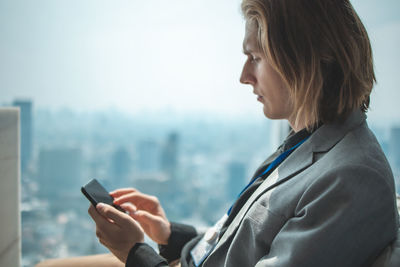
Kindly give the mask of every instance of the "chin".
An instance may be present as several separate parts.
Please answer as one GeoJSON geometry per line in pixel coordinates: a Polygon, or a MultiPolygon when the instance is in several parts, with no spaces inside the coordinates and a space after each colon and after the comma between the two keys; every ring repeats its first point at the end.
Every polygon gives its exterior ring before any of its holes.
{"type": "Polygon", "coordinates": [[[281,115],[277,114],[265,109],[264,107],[263,112],[264,114],[268,119],[275,120],[285,119],[285,117],[281,115]]]}
{"type": "Polygon", "coordinates": [[[280,119],[275,116],[273,115],[276,115],[270,112],[270,111],[265,109],[265,108],[264,106],[263,112],[265,117],[269,119],[280,119]]]}

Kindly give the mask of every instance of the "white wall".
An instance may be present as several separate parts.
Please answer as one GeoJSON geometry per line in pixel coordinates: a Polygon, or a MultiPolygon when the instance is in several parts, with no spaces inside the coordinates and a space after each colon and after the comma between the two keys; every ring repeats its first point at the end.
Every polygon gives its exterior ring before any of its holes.
{"type": "Polygon", "coordinates": [[[21,250],[21,239],[20,206],[20,189],[19,136],[19,108],[0,108],[0,267],[16,267],[20,266],[21,250]]]}

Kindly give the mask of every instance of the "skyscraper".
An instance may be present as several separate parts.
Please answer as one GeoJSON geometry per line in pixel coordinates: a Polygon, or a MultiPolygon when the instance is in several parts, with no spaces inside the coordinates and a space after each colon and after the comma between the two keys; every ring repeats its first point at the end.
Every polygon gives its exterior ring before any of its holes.
{"type": "Polygon", "coordinates": [[[179,137],[178,133],[174,132],[173,132],[168,135],[166,144],[164,145],[161,156],[161,169],[171,178],[175,178],[177,173],[178,157],[178,153],[179,137]]]}
{"type": "Polygon", "coordinates": [[[390,150],[390,155],[394,164],[395,169],[400,170],[400,127],[394,127],[391,129],[389,147],[390,147],[389,152],[390,150]]]}
{"type": "Polygon", "coordinates": [[[24,172],[31,158],[32,152],[33,136],[32,113],[32,101],[28,100],[16,100],[13,102],[13,106],[19,107],[20,111],[21,135],[20,134],[21,141],[20,146],[21,144],[21,171],[24,172]]]}
{"type": "Polygon", "coordinates": [[[72,193],[79,194],[79,189],[82,183],[82,164],[83,158],[81,149],[76,148],[54,148],[50,149],[42,149],[39,154],[38,182],[39,182],[40,195],[46,197],[51,198],[63,196],[63,195],[72,193]]]}
{"type": "Polygon", "coordinates": [[[247,181],[245,180],[249,178],[245,176],[246,174],[246,170],[245,165],[241,162],[235,161],[233,161],[229,163],[227,167],[228,171],[227,192],[227,198],[228,196],[229,200],[232,200],[236,199],[239,194],[244,187],[246,182],[247,181]]]}
{"type": "Polygon", "coordinates": [[[154,172],[159,171],[159,163],[158,159],[159,159],[160,148],[158,143],[152,140],[143,140],[138,143],[137,149],[138,153],[138,160],[137,164],[139,171],[144,172],[154,172]]]}
{"type": "Polygon", "coordinates": [[[113,179],[113,184],[115,187],[126,186],[127,179],[126,179],[131,169],[131,158],[128,151],[124,148],[123,147],[119,147],[119,148],[115,150],[112,156],[111,161],[111,175],[113,179]]]}

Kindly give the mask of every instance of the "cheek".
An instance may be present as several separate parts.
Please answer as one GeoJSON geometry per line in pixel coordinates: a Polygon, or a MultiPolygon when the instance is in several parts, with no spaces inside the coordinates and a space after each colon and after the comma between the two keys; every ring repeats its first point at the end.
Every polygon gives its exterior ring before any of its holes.
{"type": "Polygon", "coordinates": [[[287,103],[291,101],[289,101],[290,99],[289,91],[285,84],[281,84],[280,88],[281,96],[282,97],[284,102],[287,103]]]}
{"type": "Polygon", "coordinates": [[[270,102],[280,102],[287,97],[285,93],[284,94],[284,89],[281,83],[274,77],[269,75],[265,75],[262,80],[260,87],[262,95],[270,102]]]}
{"type": "Polygon", "coordinates": [[[287,103],[289,99],[289,91],[286,85],[278,73],[272,73],[269,77],[268,81],[265,82],[267,82],[269,86],[269,90],[268,90],[271,97],[273,97],[275,101],[282,103],[287,103]]]}

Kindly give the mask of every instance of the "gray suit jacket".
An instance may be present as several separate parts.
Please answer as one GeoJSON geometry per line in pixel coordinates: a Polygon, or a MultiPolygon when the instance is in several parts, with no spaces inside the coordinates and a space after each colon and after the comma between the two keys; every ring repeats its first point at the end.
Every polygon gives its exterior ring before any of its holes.
{"type": "Polygon", "coordinates": [[[394,179],[389,165],[375,137],[368,127],[364,115],[361,111],[355,111],[344,123],[323,125],[313,133],[309,139],[298,148],[270,175],[245,204],[219,241],[215,249],[202,265],[206,267],[217,266],[238,267],[255,266],[260,267],[275,266],[316,266],[320,267],[335,266],[369,266],[379,254],[396,236],[398,221],[395,198],[394,179]]]}

